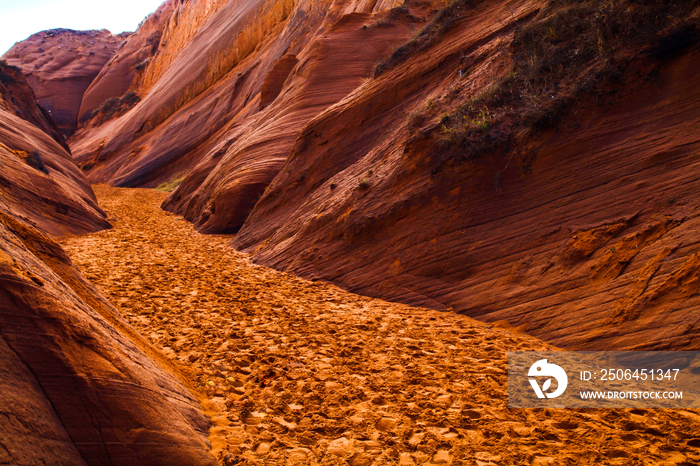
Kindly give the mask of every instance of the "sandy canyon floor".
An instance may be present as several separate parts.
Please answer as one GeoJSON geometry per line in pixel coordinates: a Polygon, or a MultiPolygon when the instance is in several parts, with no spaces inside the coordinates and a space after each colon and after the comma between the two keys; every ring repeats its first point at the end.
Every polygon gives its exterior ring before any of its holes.
{"type": "Polygon", "coordinates": [[[398,464],[511,465],[700,465],[700,414],[681,410],[510,410],[507,406],[507,350],[543,350],[552,348],[539,340],[455,314],[415,308],[355,295],[325,283],[308,281],[256,265],[228,246],[231,237],[201,235],[187,222],[158,208],[165,195],[157,191],[96,186],[95,191],[115,228],[95,234],[60,240],[75,263],[105,294],[133,327],[180,367],[185,383],[198,394],[213,420],[210,439],[214,453],[223,464],[317,464],[361,466],[398,464]]]}

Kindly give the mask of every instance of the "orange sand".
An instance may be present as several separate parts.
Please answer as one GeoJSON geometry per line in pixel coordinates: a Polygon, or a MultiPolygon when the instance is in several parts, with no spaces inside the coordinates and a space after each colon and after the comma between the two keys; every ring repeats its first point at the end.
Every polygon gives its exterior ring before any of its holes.
{"type": "Polygon", "coordinates": [[[82,272],[101,289],[129,322],[187,374],[189,386],[198,391],[214,422],[210,438],[214,454],[225,464],[319,464],[351,466],[433,464],[476,465],[700,465],[700,417],[696,412],[657,410],[508,410],[506,392],[507,350],[552,349],[535,338],[506,331],[459,315],[409,307],[355,295],[329,284],[312,282],[252,264],[247,256],[227,247],[231,237],[200,235],[184,220],[158,209],[165,195],[156,191],[95,186],[98,199],[111,218],[114,229],[90,235],[62,239],[62,244],[82,272]]]}

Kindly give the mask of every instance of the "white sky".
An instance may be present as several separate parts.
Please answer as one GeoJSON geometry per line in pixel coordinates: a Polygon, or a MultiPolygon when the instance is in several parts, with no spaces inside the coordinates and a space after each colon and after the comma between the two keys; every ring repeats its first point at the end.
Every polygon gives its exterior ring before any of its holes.
{"type": "Polygon", "coordinates": [[[100,29],[108,29],[114,34],[126,31],[134,31],[141,20],[157,9],[164,0],[0,0],[0,56],[13,46],[15,42],[21,41],[39,31],[56,28],[66,28],[79,30],[100,29]]]}

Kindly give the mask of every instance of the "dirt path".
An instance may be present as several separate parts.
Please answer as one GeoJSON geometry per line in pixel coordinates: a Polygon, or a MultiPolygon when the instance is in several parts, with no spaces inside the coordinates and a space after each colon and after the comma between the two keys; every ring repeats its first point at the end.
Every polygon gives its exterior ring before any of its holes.
{"type": "Polygon", "coordinates": [[[390,464],[521,465],[617,464],[622,465],[700,465],[700,415],[686,411],[640,410],[508,410],[506,392],[506,351],[544,349],[548,346],[530,337],[510,333],[455,314],[418,309],[355,295],[328,284],[310,282],[252,264],[245,255],[226,247],[230,238],[199,235],[186,221],[158,209],[164,195],[155,191],[94,187],[100,202],[111,218],[114,229],[87,236],[63,239],[62,243],[80,269],[102,290],[130,323],[175,362],[179,363],[212,412],[214,423],[211,436],[213,451],[225,464],[324,464],[362,466],[390,464]]]}

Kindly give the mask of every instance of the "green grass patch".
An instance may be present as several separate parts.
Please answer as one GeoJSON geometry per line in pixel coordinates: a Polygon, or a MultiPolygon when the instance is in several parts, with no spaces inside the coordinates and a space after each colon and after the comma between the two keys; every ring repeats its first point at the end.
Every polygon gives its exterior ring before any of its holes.
{"type": "Polygon", "coordinates": [[[161,184],[157,187],[155,189],[162,192],[171,192],[175,190],[183,181],[186,177],[186,175],[182,175],[161,184]]]}

